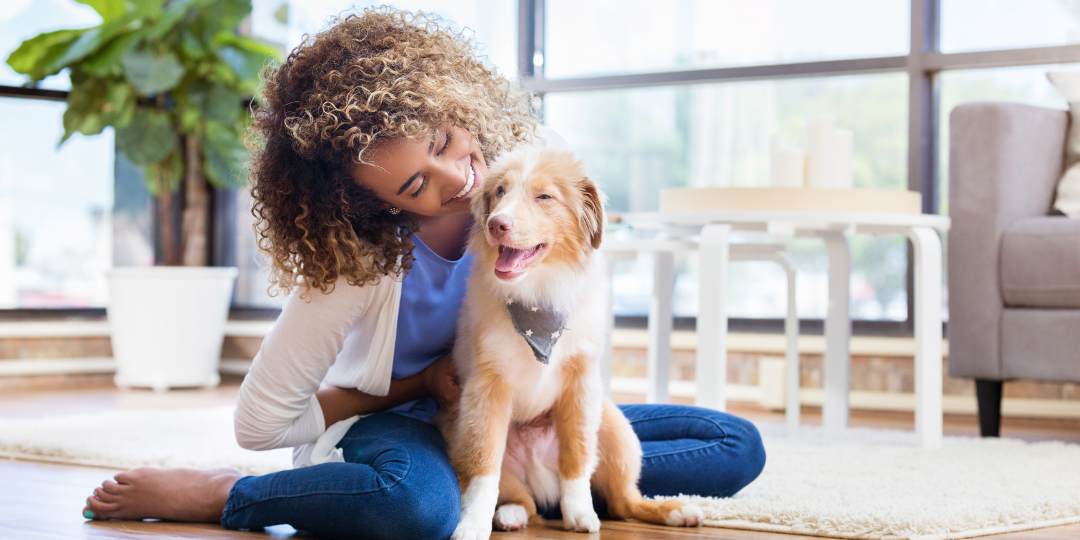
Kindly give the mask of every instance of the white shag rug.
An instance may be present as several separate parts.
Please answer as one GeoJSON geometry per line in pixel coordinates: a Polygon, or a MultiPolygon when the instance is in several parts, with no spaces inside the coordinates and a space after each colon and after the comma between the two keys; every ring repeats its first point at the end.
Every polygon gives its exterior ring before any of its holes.
{"type": "Polygon", "coordinates": [[[100,413],[36,419],[0,420],[0,456],[13,458],[122,469],[144,466],[209,468],[232,467],[250,475],[260,475],[291,468],[291,449],[284,449],[261,452],[244,450],[236,443],[233,428],[233,407],[176,409],[124,409],[100,413]]]}
{"type": "MultiPolygon", "coordinates": [[[[783,426],[761,425],[768,458],[763,475],[732,499],[681,497],[702,506],[709,526],[853,539],[898,540],[946,540],[1001,533],[1080,522],[1080,445],[1051,442],[1027,443],[1019,440],[946,437],[942,450],[926,451],[917,449],[913,432],[856,429],[837,435],[826,435],[816,428],[803,428],[797,437],[788,437],[783,426]]],[[[197,409],[121,410],[98,414],[27,420],[0,420],[0,456],[115,468],[144,466],[209,468],[231,466],[250,474],[263,474],[290,467],[291,451],[250,452],[237,447],[233,437],[231,407],[197,409]]]]}

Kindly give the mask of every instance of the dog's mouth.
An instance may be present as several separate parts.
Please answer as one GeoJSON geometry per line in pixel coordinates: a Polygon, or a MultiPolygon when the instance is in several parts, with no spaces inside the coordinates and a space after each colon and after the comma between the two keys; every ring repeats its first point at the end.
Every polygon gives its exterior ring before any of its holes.
{"type": "Polygon", "coordinates": [[[510,280],[520,276],[526,271],[527,267],[541,255],[546,248],[546,244],[542,243],[527,249],[518,249],[503,245],[498,246],[499,255],[496,261],[495,270],[496,276],[504,280],[510,280]]]}

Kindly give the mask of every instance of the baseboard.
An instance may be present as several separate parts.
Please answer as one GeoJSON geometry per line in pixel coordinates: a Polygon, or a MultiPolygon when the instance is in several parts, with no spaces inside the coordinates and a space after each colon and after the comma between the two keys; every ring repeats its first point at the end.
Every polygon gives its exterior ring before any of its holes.
{"type": "MultiPolygon", "coordinates": [[[[11,377],[68,374],[106,374],[115,372],[116,364],[112,358],[79,358],[75,359],[50,359],[6,360],[0,361],[0,377],[11,377]]],[[[1080,419],[1080,401],[1013,398],[1005,397],[1002,403],[1002,415],[1009,417],[1080,419]]],[[[881,411],[914,411],[915,395],[911,393],[898,393],[859,391],[853,391],[848,395],[851,409],[881,411]]],[[[944,395],[943,400],[943,409],[946,414],[973,415],[978,414],[975,396],[944,395]]],[[[726,398],[731,401],[762,403],[764,396],[761,386],[729,384],[725,388],[726,398]]],[[[611,383],[613,392],[645,395],[648,383],[645,378],[624,377],[613,377],[611,383]]],[[[223,374],[243,376],[250,368],[252,361],[243,359],[222,359],[218,370],[223,374]]],[[[670,394],[675,397],[692,398],[697,395],[695,381],[671,380],[669,388],[670,394]]],[[[800,390],[800,404],[810,406],[820,406],[824,402],[822,389],[804,388],[800,390]]]]}
{"type": "MultiPolygon", "coordinates": [[[[886,356],[913,357],[915,352],[915,339],[910,337],[852,336],[850,340],[850,350],[852,355],[865,356],[886,356]]],[[[751,352],[784,355],[786,351],[786,337],[782,334],[748,333],[734,333],[728,333],[727,342],[728,350],[734,352],[751,352]]],[[[611,340],[613,346],[617,348],[632,348],[645,349],[648,344],[648,331],[641,329],[616,328],[612,333],[611,340]]],[[[800,354],[823,354],[825,347],[824,335],[800,335],[798,342],[800,354]]],[[[696,333],[692,331],[673,331],[671,335],[671,346],[673,350],[695,351],[697,343],[696,333]]],[[[943,339],[943,357],[948,357],[948,341],[943,339]]]]}
{"type": "MultiPolygon", "coordinates": [[[[78,320],[66,320],[62,321],[22,321],[16,322],[6,321],[0,322],[0,339],[25,338],[66,338],[109,337],[109,329],[107,321],[103,320],[84,321],[78,320]]],[[[225,335],[232,337],[264,337],[273,326],[274,321],[231,320],[226,323],[225,335]]]]}
{"type": "MultiPolygon", "coordinates": [[[[1080,419],[1080,401],[1032,399],[1005,397],[1002,403],[1002,415],[1009,417],[1070,419],[1080,419]]],[[[849,395],[850,408],[859,410],[913,412],[915,407],[915,395],[911,393],[896,393],[861,391],[852,391],[849,395]]],[[[975,396],[946,395],[942,398],[944,414],[977,415],[977,405],[975,396]]],[[[751,402],[759,405],[762,399],[762,390],[759,386],[730,384],[725,387],[726,398],[731,401],[751,402]]],[[[611,383],[612,392],[644,395],[648,384],[647,379],[630,377],[613,377],[611,383]]],[[[691,398],[696,397],[696,383],[692,381],[671,380],[668,392],[674,397],[691,398]]],[[[824,401],[822,389],[804,388],[800,390],[800,405],[820,407],[824,401]]]]}

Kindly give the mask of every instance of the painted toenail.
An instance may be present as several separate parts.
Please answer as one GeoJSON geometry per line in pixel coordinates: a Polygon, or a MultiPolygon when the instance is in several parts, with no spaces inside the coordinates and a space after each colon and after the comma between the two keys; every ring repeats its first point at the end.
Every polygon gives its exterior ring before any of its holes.
{"type": "Polygon", "coordinates": [[[94,519],[94,513],[89,510],[85,510],[83,514],[86,519],[94,519]]]}

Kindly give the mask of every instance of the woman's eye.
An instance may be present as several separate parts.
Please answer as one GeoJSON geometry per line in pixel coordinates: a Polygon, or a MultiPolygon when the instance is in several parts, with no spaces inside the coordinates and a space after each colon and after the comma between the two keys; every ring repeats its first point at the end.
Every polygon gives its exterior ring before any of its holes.
{"type": "Polygon", "coordinates": [[[426,186],[428,179],[427,177],[424,177],[421,182],[419,188],[415,192],[410,195],[410,198],[414,199],[418,198],[423,191],[426,186]]]}
{"type": "Polygon", "coordinates": [[[537,198],[541,200],[545,200],[553,198],[546,194],[543,194],[537,197],[537,198]]]}
{"type": "Polygon", "coordinates": [[[504,189],[501,186],[497,188],[496,193],[497,196],[503,196],[505,193],[504,189]]]}
{"type": "Polygon", "coordinates": [[[442,155],[447,149],[451,143],[452,137],[451,133],[447,132],[445,142],[442,148],[438,153],[438,155],[442,155]]]}

